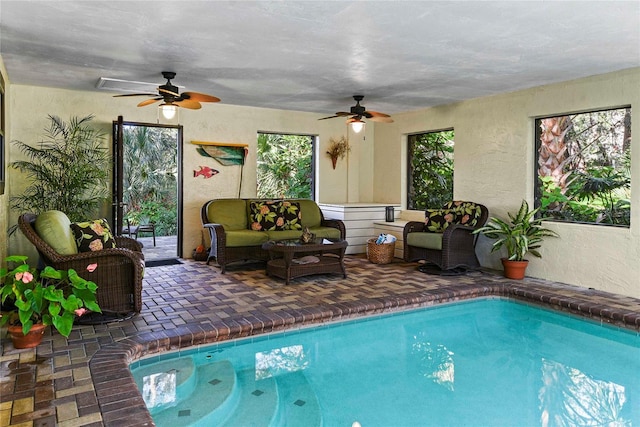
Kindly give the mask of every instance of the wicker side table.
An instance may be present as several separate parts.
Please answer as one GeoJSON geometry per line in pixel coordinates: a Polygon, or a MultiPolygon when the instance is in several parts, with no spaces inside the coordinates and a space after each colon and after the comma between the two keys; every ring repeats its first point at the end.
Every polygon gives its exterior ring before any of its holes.
{"type": "Polygon", "coordinates": [[[316,274],[341,273],[346,279],[346,270],[344,264],[344,255],[348,244],[346,240],[320,238],[308,243],[303,243],[297,240],[270,241],[263,244],[262,249],[268,251],[270,258],[266,267],[266,274],[285,279],[285,284],[289,284],[291,279],[304,276],[316,274]],[[319,261],[305,264],[293,262],[295,258],[309,255],[316,255],[319,261]]]}

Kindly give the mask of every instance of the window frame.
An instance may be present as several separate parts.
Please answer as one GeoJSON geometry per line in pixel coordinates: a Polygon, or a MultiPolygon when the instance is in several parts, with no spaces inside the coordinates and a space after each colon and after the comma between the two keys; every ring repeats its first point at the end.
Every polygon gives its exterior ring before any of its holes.
{"type": "MultiPolygon", "coordinates": [[[[310,183],[310,199],[316,201],[317,167],[317,159],[316,148],[318,144],[319,135],[307,133],[283,132],[258,130],[256,134],[256,140],[261,134],[272,135],[291,136],[304,137],[308,137],[310,141],[311,160],[310,183]]],[[[259,155],[257,148],[256,150],[256,193],[258,189],[258,182],[259,180],[257,164],[259,155]]]]}
{"type": "MultiPolygon", "coordinates": [[[[534,136],[533,157],[534,206],[538,209],[542,207],[543,186],[541,184],[539,172],[540,166],[539,160],[540,156],[541,138],[541,129],[540,125],[541,121],[545,119],[565,117],[604,112],[629,110],[629,115],[631,115],[632,106],[628,104],[622,105],[581,110],[544,115],[533,117],[534,136]]],[[[630,224],[621,224],[573,220],[551,217],[540,210],[535,216],[539,218],[544,216],[546,221],[559,223],[602,226],[621,228],[630,228],[630,224]]],[[[629,183],[629,192],[631,189],[631,183],[629,183]]],[[[624,139],[622,143],[624,147],[624,139]]],[[[631,182],[631,174],[629,178],[631,182]]],[[[628,149],[631,150],[631,145],[628,149]]],[[[631,203],[631,198],[628,202],[631,203]]]]}
{"type": "Polygon", "coordinates": [[[407,209],[414,210],[423,210],[429,208],[439,208],[442,206],[427,206],[424,208],[417,208],[411,194],[412,186],[412,159],[413,153],[411,149],[412,141],[411,143],[411,138],[416,136],[430,134],[446,132],[454,132],[453,142],[452,165],[451,200],[453,200],[454,186],[455,160],[455,130],[453,126],[451,127],[441,128],[433,130],[429,130],[407,134],[406,145],[407,150],[406,155],[406,185],[405,192],[407,209]]]}

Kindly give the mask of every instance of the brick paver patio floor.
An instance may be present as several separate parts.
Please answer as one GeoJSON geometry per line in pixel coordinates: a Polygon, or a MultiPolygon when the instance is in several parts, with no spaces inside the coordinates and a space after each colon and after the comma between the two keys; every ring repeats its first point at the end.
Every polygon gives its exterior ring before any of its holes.
{"type": "Polygon", "coordinates": [[[144,311],[128,320],[100,325],[76,325],[68,339],[49,331],[41,345],[31,350],[15,350],[3,332],[0,362],[0,426],[150,426],[152,422],[126,366],[143,355],[171,349],[298,326],[302,324],[323,322],[483,296],[496,296],[525,300],[640,331],[640,300],[537,279],[510,281],[492,272],[476,271],[463,276],[447,277],[428,275],[417,271],[415,263],[396,262],[385,265],[373,265],[362,256],[346,256],[348,277],[344,280],[341,275],[321,275],[298,278],[286,287],[282,281],[265,276],[264,264],[235,264],[223,276],[215,265],[188,260],[179,265],[148,268],[145,274],[143,293],[144,311]]]}

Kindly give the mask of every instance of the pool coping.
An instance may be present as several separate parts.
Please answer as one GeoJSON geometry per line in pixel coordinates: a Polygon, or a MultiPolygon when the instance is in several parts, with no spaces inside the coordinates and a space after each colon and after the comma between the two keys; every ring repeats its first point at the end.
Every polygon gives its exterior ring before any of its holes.
{"type": "Polygon", "coordinates": [[[638,300],[638,310],[634,312],[618,307],[615,302],[617,296],[610,293],[568,285],[541,283],[494,283],[444,286],[436,290],[426,290],[402,296],[374,298],[300,309],[288,309],[257,316],[239,316],[218,322],[212,323],[186,325],[165,331],[141,333],[103,347],[90,359],[89,366],[104,425],[114,425],[131,427],[155,425],[135,382],[129,366],[138,360],[151,355],[202,345],[322,323],[353,319],[361,317],[485,297],[499,297],[527,302],[537,306],[576,315],[604,324],[640,333],[640,300],[638,300]],[[580,290],[580,300],[575,297],[576,290],[580,290]],[[567,290],[574,296],[568,296],[562,293],[567,290]]]}

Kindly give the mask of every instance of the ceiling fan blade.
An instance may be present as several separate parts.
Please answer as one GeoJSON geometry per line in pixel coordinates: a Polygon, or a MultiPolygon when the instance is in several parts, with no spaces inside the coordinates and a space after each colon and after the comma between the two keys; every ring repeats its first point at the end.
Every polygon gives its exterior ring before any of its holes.
{"type": "Polygon", "coordinates": [[[394,121],[388,115],[387,117],[381,116],[375,116],[368,118],[371,121],[376,122],[389,123],[393,123],[394,121]]]}
{"type": "Polygon", "coordinates": [[[374,111],[365,111],[365,115],[368,115],[369,118],[374,117],[389,117],[391,116],[387,114],[374,111]]]}
{"type": "Polygon", "coordinates": [[[181,107],[189,109],[200,109],[202,105],[198,102],[190,99],[184,99],[182,100],[176,101],[173,103],[181,107]]]}
{"type": "Polygon", "coordinates": [[[183,92],[182,95],[183,98],[199,102],[218,102],[221,100],[220,99],[214,96],[196,92],[183,92]]]}
{"type": "Polygon", "coordinates": [[[124,94],[114,95],[114,97],[123,97],[140,96],[157,96],[157,94],[155,93],[132,93],[130,94],[124,94]]]}
{"type": "Polygon", "coordinates": [[[161,94],[162,93],[170,95],[177,97],[181,96],[179,95],[181,94],[162,88],[158,88],[158,90],[161,94]]]}
{"type": "Polygon", "coordinates": [[[323,120],[333,118],[339,117],[350,116],[354,115],[353,113],[347,112],[336,112],[335,115],[319,119],[319,120],[323,120]]]}
{"type": "Polygon", "coordinates": [[[164,99],[162,98],[156,98],[152,99],[149,99],[141,102],[136,106],[141,107],[152,104],[159,101],[160,100],[164,99]]]}

